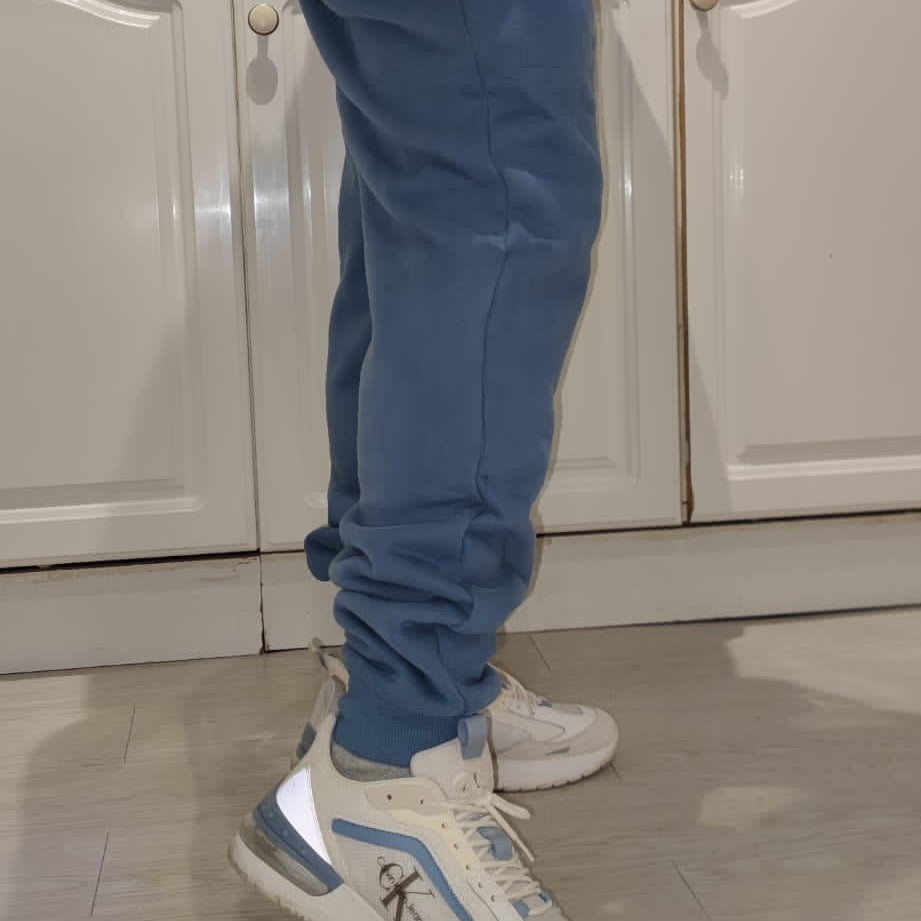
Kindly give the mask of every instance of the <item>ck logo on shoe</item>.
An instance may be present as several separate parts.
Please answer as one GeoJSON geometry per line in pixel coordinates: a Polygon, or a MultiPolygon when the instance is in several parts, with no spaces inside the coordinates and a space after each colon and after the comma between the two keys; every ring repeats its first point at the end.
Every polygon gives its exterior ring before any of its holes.
{"type": "Polygon", "coordinates": [[[381,899],[382,904],[389,910],[394,906],[393,921],[403,921],[404,912],[411,921],[424,921],[424,917],[416,907],[415,902],[409,899],[421,896],[433,898],[435,894],[430,890],[411,889],[414,885],[419,884],[422,878],[417,868],[412,868],[408,874],[400,864],[386,861],[384,857],[378,857],[379,883],[385,894],[381,899]]]}

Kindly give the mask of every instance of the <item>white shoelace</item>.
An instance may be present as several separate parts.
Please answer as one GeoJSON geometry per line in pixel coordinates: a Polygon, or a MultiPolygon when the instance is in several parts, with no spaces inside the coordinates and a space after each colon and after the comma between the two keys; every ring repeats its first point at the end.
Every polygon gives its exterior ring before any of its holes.
{"type": "Polygon", "coordinates": [[[503,694],[510,698],[509,702],[520,703],[526,706],[530,715],[534,715],[536,708],[540,705],[543,698],[528,689],[512,675],[494,665],[493,667],[503,680],[503,694]]]}
{"type": "MultiPolygon", "coordinates": [[[[542,893],[541,886],[515,853],[507,860],[494,860],[494,844],[480,833],[480,828],[494,826],[507,835],[529,862],[535,860],[533,855],[502,814],[521,819],[531,818],[529,811],[507,801],[488,790],[482,790],[480,794],[463,800],[450,800],[431,804],[452,813],[455,820],[462,829],[465,839],[477,855],[481,866],[488,873],[508,900],[523,900],[542,893]]],[[[531,912],[534,917],[553,907],[548,903],[546,908],[531,912]]]]}
{"type": "Polygon", "coordinates": [[[311,649],[320,664],[330,676],[336,678],[346,690],[349,685],[349,672],[343,660],[331,652],[326,652],[323,648],[319,639],[315,637],[311,643],[311,649]]]}

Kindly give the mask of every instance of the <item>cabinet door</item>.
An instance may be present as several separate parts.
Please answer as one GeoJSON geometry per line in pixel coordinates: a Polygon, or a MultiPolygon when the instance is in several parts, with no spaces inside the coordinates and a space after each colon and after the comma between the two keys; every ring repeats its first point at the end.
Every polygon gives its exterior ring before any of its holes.
{"type": "Polygon", "coordinates": [[[921,63],[921,4],[914,0],[723,0],[709,15],[685,7],[689,322],[692,474],[695,521],[916,507],[921,506],[921,363],[918,359],[921,323],[918,265],[921,243],[921,63]]]}
{"type": "MultiPolygon", "coordinates": [[[[605,0],[601,7],[599,77],[601,118],[607,169],[607,199],[592,288],[558,396],[559,429],[552,470],[535,510],[538,528],[545,532],[681,522],[675,260],[674,173],[669,0],[627,5],[605,0]]],[[[248,1],[236,0],[241,125],[247,226],[247,267],[252,339],[261,546],[265,551],[300,547],[306,531],[326,521],[325,496],[329,471],[323,394],[329,310],[338,276],[336,205],[343,150],[331,79],[312,42],[296,0],[280,5],[280,27],[269,36],[256,35],[247,24],[248,1]]]]}
{"type": "Polygon", "coordinates": [[[141,3],[88,0],[3,0],[0,33],[0,174],[4,192],[0,231],[0,566],[249,549],[256,545],[246,328],[239,238],[233,52],[230,8],[221,0],[145,0],[141,3]]]}

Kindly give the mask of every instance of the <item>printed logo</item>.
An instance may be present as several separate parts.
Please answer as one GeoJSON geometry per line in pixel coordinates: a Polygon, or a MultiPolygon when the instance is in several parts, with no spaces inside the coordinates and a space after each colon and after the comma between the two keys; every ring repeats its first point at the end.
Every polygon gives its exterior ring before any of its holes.
{"type": "Polygon", "coordinates": [[[403,921],[404,915],[412,921],[425,921],[424,917],[416,906],[415,901],[416,897],[427,897],[434,898],[434,892],[430,889],[412,889],[416,885],[423,885],[420,872],[414,866],[408,874],[402,865],[395,862],[389,862],[382,857],[378,857],[379,883],[385,894],[381,899],[382,904],[389,910],[394,905],[393,921],[403,921]]]}

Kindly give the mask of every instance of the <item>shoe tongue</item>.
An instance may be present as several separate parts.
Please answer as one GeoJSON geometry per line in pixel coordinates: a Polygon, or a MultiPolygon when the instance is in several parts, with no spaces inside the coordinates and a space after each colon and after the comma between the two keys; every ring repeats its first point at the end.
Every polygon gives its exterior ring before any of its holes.
{"type": "Polygon", "coordinates": [[[492,759],[487,740],[488,726],[485,715],[478,714],[460,719],[458,726],[458,737],[446,743],[418,753],[411,760],[410,771],[413,776],[430,779],[436,782],[447,797],[456,799],[473,798],[485,790],[491,791],[495,788],[492,759]]]}

